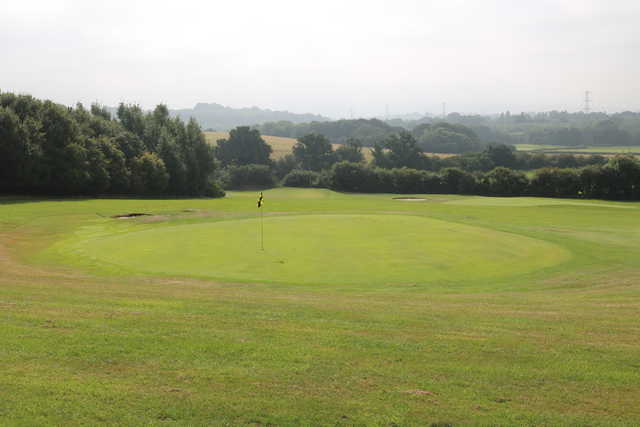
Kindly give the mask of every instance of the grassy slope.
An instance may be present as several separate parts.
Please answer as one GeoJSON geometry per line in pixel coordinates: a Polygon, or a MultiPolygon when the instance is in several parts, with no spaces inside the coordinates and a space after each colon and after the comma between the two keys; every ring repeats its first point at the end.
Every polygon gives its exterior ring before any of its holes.
{"type": "Polygon", "coordinates": [[[181,424],[233,423],[316,424],[424,424],[428,422],[526,424],[637,425],[640,421],[640,297],[638,204],[522,198],[507,199],[474,197],[432,196],[423,204],[391,201],[389,196],[345,195],[325,191],[280,189],[264,193],[270,212],[410,214],[535,238],[561,246],[572,252],[574,258],[549,270],[499,280],[473,279],[440,286],[432,283],[331,285],[237,284],[182,277],[148,277],[138,274],[123,275],[99,265],[63,266],[47,247],[74,234],[150,229],[254,216],[254,193],[234,193],[225,200],[119,200],[23,201],[0,204],[0,344],[0,420],[10,425],[119,423],[135,425],[174,422],[181,424]],[[132,220],[112,220],[101,216],[133,211],[150,211],[157,216],[132,220]]]}

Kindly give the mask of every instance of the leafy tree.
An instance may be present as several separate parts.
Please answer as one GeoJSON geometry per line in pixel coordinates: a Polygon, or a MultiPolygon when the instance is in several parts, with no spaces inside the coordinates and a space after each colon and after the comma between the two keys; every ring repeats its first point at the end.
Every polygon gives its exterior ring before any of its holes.
{"type": "Polygon", "coordinates": [[[224,180],[225,188],[235,189],[256,188],[266,188],[275,186],[275,181],[270,169],[267,165],[250,164],[248,165],[232,165],[227,167],[224,172],[225,176],[224,180]]]}
{"type": "Polygon", "coordinates": [[[394,184],[393,191],[397,193],[411,194],[426,193],[438,193],[441,189],[441,182],[438,176],[429,172],[407,168],[397,168],[391,170],[394,184]]]}
{"type": "Polygon", "coordinates": [[[298,169],[300,166],[298,162],[292,154],[288,154],[277,160],[274,163],[274,171],[278,179],[284,178],[287,174],[295,169],[298,169]]]}
{"type": "Polygon", "coordinates": [[[163,193],[167,186],[169,181],[169,175],[161,158],[155,153],[147,152],[135,158],[134,158],[131,164],[132,186],[135,193],[140,194],[158,195],[163,193]]]}
{"type": "Polygon", "coordinates": [[[402,128],[392,126],[378,119],[353,119],[352,120],[320,121],[295,124],[291,122],[282,121],[265,123],[259,126],[260,130],[265,134],[269,135],[291,137],[297,138],[312,133],[323,135],[333,143],[340,144],[345,144],[349,139],[354,138],[360,140],[365,146],[371,146],[375,143],[380,141],[391,134],[399,132],[402,128]]]}
{"type": "Polygon", "coordinates": [[[158,153],[164,164],[169,177],[166,189],[169,194],[186,194],[187,186],[187,169],[183,157],[183,152],[175,139],[170,137],[165,129],[161,129],[158,147],[158,153]]]}
{"type": "Polygon", "coordinates": [[[0,106],[0,188],[16,190],[23,189],[28,186],[30,167],[30,157],[32,149],[29,142],[29,136],[22,124],[18,116],[11,110],[0,106]]]}
{"type": "Polygon", "coordinates": [[[360,162],[364,162],[364,156],[362,150],[363,145],[361,141],[354,138],[349,138],[346,143],[335,150],[335,155],[336,161],[343,161],[359,163],[360,162]]]}
{"type": "Polygon", "coordinates": [[[29,96],[0,93],[0,190],[9,191],[67,194],[137,193],[158,194],[164,191],[172,194],[199,195],[211,192],[211,178],[215,165],[212,148],[207,144],[197,123],[191,121],[186,125],[178,118],[170,118],[167,107],[160,105],[153,112],[144,114],[138,106],[119,105],[118,120],[112,119],[107,109],[94,103],[89,111],[80,103],[71,108],[47,101],[42,102],[29,96]]]}
{"type": "Polygon", "coordinates": [[[514,153],[514,150],[512,146],[508,146],[503,144],[497,145],[490,145],[485,151],[486,155],[492,162],[496,166],[500,166],[505,167],[512,168],[516,166],[518,161],[514,153]]]}
{"type": "Polygon", "coordinates": [[[470,173],[458,168],[445,168],[440,173],[444,193],[457,194],[474,194],[476,187],[476,182],[474,177],[470,173]]]}
{"type": "Polygon", "coordinates": [[[146,123],[144,115],[141,109],[138,105],[126,105],[122,103],[118,106],[117,116],[124,129],[130,132],[142,141],[144,139],[146,123]]]}
{"type": "Polygon", "coordinates": [[[312,187],[316,186],[319,180],[319,174],[316,172],[308,170],[302,170],[298,169],[290,171],[283,179],[283,185],[289,187],[312,187]]]}
{"type": "Polygon", "coordinates": [[[503,196],[517,196],[525,194],[528,184],[528,180],[525,175],[520,172],[503,167],[497,167],[483,176],[483,182],[489,194],[503,196]]]}
{"type": "Polygon", "coordinates": [[[378,186],[378,180],[376,174],[373,169],[367,167],[360,163],[343,162],[333,164],[332,170],[331,183],[331,188],[340,191],[363,192],[373,192],[380,191],[380,186],[378,186]]]}
{"type": "Polygon", "coordinates": [[[237,164],[235,165],[259,164],[266,165],[270,164],[270,155],[273,149],[262,138],[259,131],[246,126],[240,126],[230,131],[229,138],[218,140],[215,152],[216,157],[220,160],[223,165],[237,164]]]}
{"type": "Polygon", "coordinates": [[[532,179],[530,185],[530,191],[533,195],[552,197],[576,197],[580,195],[581,188],[579,174],[574,170],[568,169],[546,168],[538,171],[532,179]]]}
{"type": "Polygon", "coordinates": [[[202,194],[206,191],[211,192],[211,186],[209,180],[215,169],[215,161],[214,148],[207,143],[199,125],[195,120],[191,119],[188,123],[185,132],[185,163],[187,170],[187,179],[188,187],[186,190],[188,194],[197,195],[202,194]]]}
{"type": "Polygon", "coordinates": [[[418,169],[423,169],[427,168],[429,161],[422,153],[421,149],[418,147],[416,139],[409,132],[403,131],[398,134],[391,135],[384,140],[382,144],[376,144],[372,152],[374,165],[383,168],[400,168],[404,167],[418,169]]]}
{"type": "Polygon", "coordinates": [[[607,163],[603,168],[604,174],[610,179],[611,185],[608,194],[610,198],[627,200],[638,199],[640,195],[640,163],[630,156],[616,156],[607,163]]]}
{"type": "Polygon", "coordinates": [[[324,136],[319,134],[308,134],[299,138],[293,148],[293,154],[295,158],[299,163],[303,169],[317,171],[328,168],[335,162],[335,158],[332,146],[328,139],[324,136]]]}
{"type": "Polygon", "coordinates": [[[82,193],[89,189],[91,180],[90,167],[80,128],[74,118],[70,109],[53,103],[49,101],[45,101],[41,112],[42,124],[44,135],[43,153],[44,161],[43,169],[47,189],[57,194],[71,194],[82,193]]]}
{"type": "Polygon", "coordinates": [[[114,139],[103,136],[94,140],[94,144],[98,145],[100,150],[103,154],[104,166],[109,177],[109,185],[108,192],[116,194],[128,194],[131,190],[131,171],[127,164],[127,159],[124,153],[119,149],[117,144],[114,139]]]}

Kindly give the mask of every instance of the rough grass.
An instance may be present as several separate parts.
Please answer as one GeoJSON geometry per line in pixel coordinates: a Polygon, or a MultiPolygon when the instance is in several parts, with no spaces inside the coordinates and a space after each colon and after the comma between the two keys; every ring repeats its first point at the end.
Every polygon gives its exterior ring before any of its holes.
{"type": "MultiPolygon", "coordinates": [[[[432,423],[514,425],[638,425],[640,421],[640,249],[639,204],[629,203],[521,198],[510,199],[427,195],[424,203],[393,201],[389,195],[350,195],[321,190],[280,189],[264,192],[268,218],[331,216],[414,217],[430,226],[443,223],[501,236],[506,234],[526,242],[543,242],[570,252],[571,258],[553,267],[496,277],[473,277],[474,259],[468,258],[470,277],[446,282],[425,277],[412,283],[380,283],[372,272],[371,282],[340,283],[339,278],[329,284],[243,283],[194,278],[187,274],[152,276],[107,265],[101,259],[71,263],[68,242],[109,240],[116,232],[123,236],[186,227],[218,227],[256,216],[254,193],[232,193],[224,200],[3,200],[0,206],[0,420],[7,425],[175,424],[180,425],[232,424],[275,425],[428,425],[432,423]],[[148,212],[155,216],[120,220],[107,217],[126,212],[148,212]]],[[[354,253],[353,266],[363,261],[354,253]]]]}

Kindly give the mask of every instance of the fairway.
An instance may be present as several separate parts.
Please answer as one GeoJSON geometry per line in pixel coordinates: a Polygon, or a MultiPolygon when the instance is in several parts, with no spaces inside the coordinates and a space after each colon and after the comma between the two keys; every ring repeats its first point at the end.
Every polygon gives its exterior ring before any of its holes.
{"type": "Polygon", "coordinates": [[[416,216],[395,215],[306,215],[270,217],[264,220],[265,251],[260,250],[260,220],[254,219],[224,221],[208,224],[182,225],[84,240],[76,244],[75,251],[78,255],[124,267],[129,271],[207,277],[225,280],[328,284],[394,284],[446,282],[493,278],[529,272],[561,263],[570,257],[569,252],[556,245],[522,236],[416,216]]]}
{"type": "Polygon", "coordinates": [[[264,191],[264,251],[260,249],[261,219],[254,192],[230,192],[223,199],[0,199],[0,425],[346,425],[545,425],[640,426],[640,203],[525,197],[501,198],[432,194],[349,194],[320,189],[280,188],[264,191]],[[415,204],[393,199],[399,197],[423,199],[415,204]],[[128,212],[148,215],[122,219],[128,212]]]}

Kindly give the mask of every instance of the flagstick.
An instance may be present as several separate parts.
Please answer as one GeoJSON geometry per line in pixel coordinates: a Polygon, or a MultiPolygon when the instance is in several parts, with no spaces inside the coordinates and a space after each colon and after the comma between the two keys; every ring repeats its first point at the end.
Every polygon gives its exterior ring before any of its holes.
{"type": "Polygon", "coordinates": [[[261,206],[260,210],[261,216],[261,250],[264,251],[264,235],[263,230],[264,232],[263,221],[263,209],[261,206]]]}

